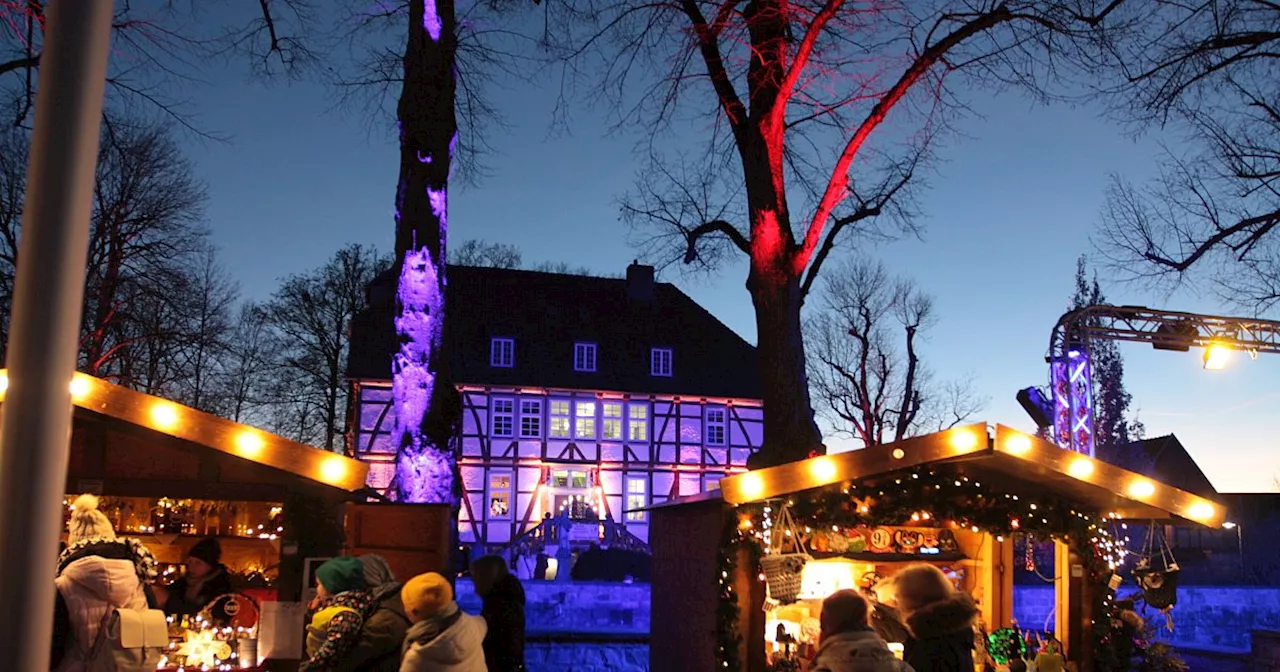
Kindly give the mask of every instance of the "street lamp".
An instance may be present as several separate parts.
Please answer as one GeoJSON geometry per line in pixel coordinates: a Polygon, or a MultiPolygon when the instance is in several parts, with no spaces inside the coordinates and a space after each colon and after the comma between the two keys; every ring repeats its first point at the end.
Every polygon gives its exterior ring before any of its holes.
{"type": "Polygon", "coordinates": [[[1230,345],[1215,338],[1204,348],[1203,361],[1205,370],[1220,370],[1226,367],[1232,352],[1230,345]]]}
{"type": "Polygon", "coordinates": [[[1240,526],[1234,522],[1227,521],[1222,524],[1222,529],[1235,530],[1237,538],[1239,559],[1241,571],[1241,579],[1244,580],[1245,568],[1245,562],[1243,554],[1242,533],[1240,526]]]}

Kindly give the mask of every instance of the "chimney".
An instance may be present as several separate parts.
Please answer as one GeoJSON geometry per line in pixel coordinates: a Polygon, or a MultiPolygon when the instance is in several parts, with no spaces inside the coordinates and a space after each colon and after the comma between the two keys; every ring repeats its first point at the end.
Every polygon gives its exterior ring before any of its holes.
{"type": "Polygon", "coordinates": [[[639,264],[637,259],[627,268],[626,281],[628,297],[632,300],[639,301],[652,301],[654,297],[654,282],[655,270],[653,266],[639,264]]]}

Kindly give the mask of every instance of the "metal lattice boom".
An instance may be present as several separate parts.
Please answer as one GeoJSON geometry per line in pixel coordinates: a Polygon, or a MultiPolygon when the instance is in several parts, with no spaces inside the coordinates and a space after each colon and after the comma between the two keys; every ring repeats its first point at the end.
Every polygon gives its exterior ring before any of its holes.
{"type": "Polygon", "coordinates": [[[1213,316],[1129,306],[1092,305],[1069,312],[1061,317],[1052,332],[1049,353],[1049,359],[1061,357],[1076,348],[1087,348],[1088,342],[1095,339],[1149,343],[1158,349],[1186,351],[1193,347],[1206,347],[1212,343],[1251,353],[1280,353],[1280,322],[1247,318],[1213,316]]]}

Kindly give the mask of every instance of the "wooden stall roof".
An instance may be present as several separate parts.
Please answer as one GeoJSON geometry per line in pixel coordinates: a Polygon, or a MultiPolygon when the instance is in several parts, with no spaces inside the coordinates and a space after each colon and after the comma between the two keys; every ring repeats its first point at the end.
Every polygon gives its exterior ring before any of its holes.
{"type": "Polygon", "coordinates": [[[1225,519],[1225,508],[1213,501],[1058,446],[1038,438],[1001,425],[979,423],[886,445],[814,458],[724,478],[719,484],[723,499],[730,504],[757,502],[846,481],[869,479],[916,467],[947,464],[961,474],[984,481],[1002,483],[1002,489],[1031,494],[1052,493],[1127,519],[1158,519],[1182,518],[1211,527],[1220,527],[1225,519]]]}
{"type": "MultiPolygon", "coordinates": [[[[70,394],[76,407],[158,432],[339,489],[353,492],[365,488],[368,465],[332,452],[303,444],[155,396],[126,388],[77,371],[70,384],[70,394]]],[[[0,402],[9,385],[8,371],[0,368],[0,402]]]]}

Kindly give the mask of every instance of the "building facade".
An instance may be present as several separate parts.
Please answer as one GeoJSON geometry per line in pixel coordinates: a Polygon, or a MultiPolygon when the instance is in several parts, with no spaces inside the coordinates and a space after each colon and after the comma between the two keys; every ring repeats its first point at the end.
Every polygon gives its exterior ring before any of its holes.
{"type": "MultiPolygon", "coordinates": [[[[565,512],[577,520],[612,520],[643,541],[648,539],[645,506],[714,488],[723,476],[745,470],[746,458],[761,444],[762,406],[755,349],[673,285],[654,282],[652,267],[632,264],[625,279],[597,278],[506,269],[451,267],[447,297],[450,313],[445,335],[464,414],[458,444],[463,497],[458,532],[463,543],[501,547],[539,524],[547,516],[565,512]]],[[[395,342],[392,317],[395,277],[387,275],[370,286],[370,307],[353,325],[349,378],[352,388],[351,453],[371,465],[369,485],[382,492],[390,485],[394,469],[390,364],[395,342]]]]}

